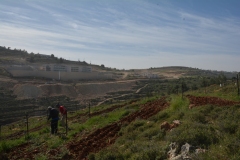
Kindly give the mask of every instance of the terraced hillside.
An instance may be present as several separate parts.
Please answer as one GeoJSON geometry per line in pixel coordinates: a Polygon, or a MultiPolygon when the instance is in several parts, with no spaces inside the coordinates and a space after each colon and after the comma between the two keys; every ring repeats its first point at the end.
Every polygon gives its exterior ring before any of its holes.
{"type": "MultiPolygon", "coordinates": [[[[72,128],[66,136],[64,130],[60,126],[60,132],[58,136],[49,136],[47,126],[50,125],[46,123],[41,127],[33,128],[27,142],[23,139],[11,149],[6,150],[6,154],[2,154],[2,158],[7,157],[10,159],[91,159],[108,159],[112,157],[123,159],[134,158],[144,158],[148,159],[152,157],[164,159],[188,156],[189,159],[204,158],[218,155],[222,159],[227,156],[228,152],[224,150],[220,153],[216,151],[218,145],[226,145],[223,140],[230,137],[225,135],[231,133],[229,136],[233,138],[238,132],[238,125],[232,126],[236,129],[227,130],[230,126],[223,126],[218,122],[228,120],[228,124],[234,124],[234,121],[229,121],[231,116],[233,118],[239,115],[239,107],[240,101],[225,100],[221,98],[206,96],[200,96],[188,95],[183,98],[176,96],[147,99],[144,101],[139,99],[116,105],[108,106],[97,106],[88,116],[88,110],[83,110],[69,116],[69,124],[72,128]],[[191,151],[183,154],[179,151],[173,153],[168,146],[172,141],[182,146],[186,142],[200,149],[206,151],[196,154],[191,151]],[[160,129],[160,124],[167,121],[177,120],[181,121],[179,125],[171,131],[160,129]],[[215,116],[217,111],[219,118],[215,116]],[[222,119],[221,116],[225,116],[226,119],[222,119]],[[228,111],[232,114],[228,116],[228,111]],[[208,124],[213,121],[216,123],[208,124]],[[194,127],[188,129],[185,127],[194,127]],[[195,106],[190,108],[188,106],[195,106]]],[[[8,140],[11,144],[14,139],[21,139],[24,135],[14,135],[8,140]]],[[[232,156],[237,156],[239,153],[236,149],[232,156]]],[[[234,147],[240,148],[239,145],[234,147]]],[[[6,141],[9,138],[5,137],[6,141]]]]}

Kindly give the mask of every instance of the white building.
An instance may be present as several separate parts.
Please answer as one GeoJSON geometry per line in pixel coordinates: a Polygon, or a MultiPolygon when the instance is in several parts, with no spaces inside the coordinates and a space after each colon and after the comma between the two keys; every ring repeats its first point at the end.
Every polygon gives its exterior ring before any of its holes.
{"type": "Polygon", "coordinates": [[[92,72],[92,67],[86,66],[73,66],[58,64],[48,64],[50,65],[45,65],[45,71],[53,71],[60,72],[58,71],[63,72],[92,72]]]}

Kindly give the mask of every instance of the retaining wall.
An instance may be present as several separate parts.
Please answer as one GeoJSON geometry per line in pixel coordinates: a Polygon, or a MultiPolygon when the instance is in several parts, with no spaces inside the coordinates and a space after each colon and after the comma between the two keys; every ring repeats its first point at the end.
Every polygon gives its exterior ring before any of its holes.
{"type": "Polygon", "coordinates": [[[58,80],[75,80],[92,79],[108,79],[112,78],[112,75],[105,75],[104,73],[98,72],[63,72],[45,71],[31,71],[13,70],[9,70],[13,77],[37,77],[42,78],[40,77],[47,78],[58,80]]]}

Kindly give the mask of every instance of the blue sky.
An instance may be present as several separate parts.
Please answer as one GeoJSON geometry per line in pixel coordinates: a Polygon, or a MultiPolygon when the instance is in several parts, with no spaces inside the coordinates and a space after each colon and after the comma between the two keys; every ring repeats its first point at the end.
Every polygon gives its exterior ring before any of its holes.
{"type": "Polygon", "coordinates": [[[240,71],[240,0],[127,0],[23,0],[0,0],[0,46],[3,46],[20,49],[24,49],[30,52],[45,54],[50,54],[67,59],[85,61],[89,63],[120,69],[143,69],[152,67],[175,66],[184,66],[203,69],[230,71],[240,71]]]}

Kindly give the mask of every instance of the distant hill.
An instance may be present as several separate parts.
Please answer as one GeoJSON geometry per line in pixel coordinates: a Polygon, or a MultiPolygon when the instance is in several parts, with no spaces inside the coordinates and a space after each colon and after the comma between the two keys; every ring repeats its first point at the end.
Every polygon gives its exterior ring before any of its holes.
{"type": "MultiPolygon", "coordinates": [[[[200,76],[205,76],[209,77],[216,76],[223,74],[229,79],[236,77],[237,72],[231,72],[211,70],[205,70],[183,66],[170,66],[153,68],[143,69],[139,69],[119,70],[115,68],[105,67],[104,64],[98,65],[90,64],[84,61],[73,61],[67,60],[63,58],[55,57],[55,55],[48,55],[36,53],[30,53],[23,49],[11,49],[10,47],[6,47],[0,46],[0,67],[3,67],[5,65],[17,65],[50,64],[59,64],[89,66],[93,67],[93,71],[104,72],[109,72],[114,75],[115,79],[128,79],[151,78],[172,78],[174,79],[183,77],[200,76]]],[[[0,75],[10,75],[6,73],[2,73],[5,71],[0,71],[0,75]]]]}

